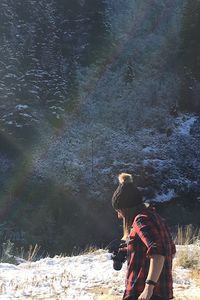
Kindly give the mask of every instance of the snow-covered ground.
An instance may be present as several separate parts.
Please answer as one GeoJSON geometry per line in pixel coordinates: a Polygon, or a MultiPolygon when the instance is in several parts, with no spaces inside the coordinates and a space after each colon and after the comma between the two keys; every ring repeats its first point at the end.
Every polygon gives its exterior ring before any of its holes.
{"type": "MultiPolygon", "coordinates": [[[[18,299],[22,300],[29,299],[36,299],[45,300],[49,299],[56,300],[107,300],[120,300],[123,293],[125,273],[125,264],[120,272],[113,270],[110,255],[104,250],[97,250],[96,252],[70,257],[58,257],[42,259],[36,262],[26,262],[22,263],[17,266],[10,264],[0,263],[0,299],[9,300],[13,300],[18,299]]],[[[193,280],[190,275],[190,271],[179,267],[175,263],[174,274],[174,291],[176,300],[200,300],[200,285],[193,280]]]]}

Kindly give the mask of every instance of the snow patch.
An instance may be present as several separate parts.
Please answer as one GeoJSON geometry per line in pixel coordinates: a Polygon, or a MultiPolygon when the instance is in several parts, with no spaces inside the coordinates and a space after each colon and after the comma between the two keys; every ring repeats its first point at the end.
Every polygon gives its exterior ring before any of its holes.
{"type": "MultiPolygon", "coordinates": [[[[124,288],[124,284],[126,269],[126,263],[120,272],[113,269],[113,263],[110,258],[110,254],[105,251],[100,249],[92,253],[77,256],[65,257],[56,256],[53,258],[47,258],[34,262],[26,262],[16,266],[5,263],[0,263],[1,292],[0,299],[6,300],[7,299],[32,299],[36,300],[46,299],[53,300],[57,299],[64,300],[84,300],[107,299],[106,296],[110,299],[117,297],[122,297],[124,288]]],[[[196,300],[198,295],[200,288],[196,286],[190,277],[190,273],[188,269],[184,269],[177,266],[173,269],[174,281],[174,290],[175,298],[180,295],[182,299],[196,300]],[[187,294],[190,298],[185,298],[187,294]]],[[[180,251],[182,246],[178,246],[176,251],[180,251]]]]}
{"type": "Polygon", "coordinates": [[[178,132],[182,135],[190,135],[190,131],[192,126],[193,126],[195,122],[198,118],[195,116],[191,116],[193,117],[190,117],[185,121],[178,127],[178,132]]]}
{"type": "Polygon", "coordinates": [[[18,110],[28,109],[29,107],[30,106],[26,105],[19,104],[14,107],[18,110]]]}
{"type": "Polygon", "coordinates": [[[163,159],[144,159],[143,162],[143,166],[145,166],[154,165],[155,167],[160,169],[165,166],[171,162],[171,160],[167,160],[167,161],[163,159]]]}
{"type": "Polygon", "coordinates": [[[174,190],[169,190],[165,193],[157,193],[154,199],[153,200],[157,202],[164,202],[169,201],[176,196],[176,194],[174,190]]]}
{"type": "Polygon", "coordinates": [[[150,154],[154,153],[156,149],[154,147],[150,146],[147,146],[143,148],[142,151],[142,152],[146,154],[150,154]]]}

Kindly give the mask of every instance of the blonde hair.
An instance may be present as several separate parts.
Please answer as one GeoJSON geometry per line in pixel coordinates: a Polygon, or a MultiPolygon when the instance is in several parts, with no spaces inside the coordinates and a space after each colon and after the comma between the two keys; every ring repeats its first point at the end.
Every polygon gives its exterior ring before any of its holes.
{"type": "Polygon", "coordinates": [[[149,207],[149,204],[147,203],[143,203],[131,208],[129,208],[123,209],[123,235],[122,240],[127,240],[128,237],[134,220],[134,218],[141,209],[145,207],[149,207]]]}
{"type": "MultiPolygon", "coordinates": [[[[132,225],[133,217],[133,211],[135,211],[135,208],[130,208],[126,209],[123,209],[123,216],[124,214],[123,221],[123,238],[121,239],[125,240],[127,239],[130,231],[130,229],[132,225]]],[[[123,172],[118,175],[118,179],[120,184],[133,182],[133,177],[132,175],[128,173],[123,172]]]]}
{"type": "Polygon", "coordinates": [[[124,215],[123,220],[123,235],[122,240],[127,240],[129,234],[132,226],[134,216],[136,212],[136,208],[135,207],[133,208],[128,208],[123,210],[124,215]]]}

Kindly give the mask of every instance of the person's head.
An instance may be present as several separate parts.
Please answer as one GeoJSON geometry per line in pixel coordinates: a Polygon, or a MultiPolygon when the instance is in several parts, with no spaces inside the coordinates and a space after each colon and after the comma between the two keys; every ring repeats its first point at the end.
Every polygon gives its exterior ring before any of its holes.
{"type": "Polygon", "coordinates": [[[122,173],[118,175],[119,184],[112,197],[112,205],[113,207],[116,211],[118,215],[118,218],[123,218],[124,237],[122,238],[126,238],[130,229],[134,217],[136,213],[143,205],[142,196],[140,192],[137,188],[134,183],[133,177],[131,174],[127,173],[122,173]]]}

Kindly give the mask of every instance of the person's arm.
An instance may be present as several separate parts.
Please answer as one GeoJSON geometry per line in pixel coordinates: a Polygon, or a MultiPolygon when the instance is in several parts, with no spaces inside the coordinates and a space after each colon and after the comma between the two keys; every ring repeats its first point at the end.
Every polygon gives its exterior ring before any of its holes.
{"type": "MultiPolygon", "coordinates": [[[[146,254],[150,261],[149,269],[148,272],[146,280],[150,280],[156,283],[157,282],[159,278],[164,265],[165,257],[167,254],[167,250],[165,247],[165,243],[162,241],[160,232],[159,232],[157,227],[154,224],[148,217],[144,216],[139,216],[135,219],[134,223],[134,227],[138,235],[147,248],[147,252],[146,254]]],[[[151,297],[153,293],[154,285],[152,284],[146,284],[145,282],[145,287],[142,293],[139,297],[138,300],[149,300],[151,297]]]]}
{"type": "Polygon", "coordinates": [[[165,257],[161,255],[152,255],[150,258],[150,264],[148,273],[146,281],[148,282],[149,280],[149,283],[146,283],[143,291],[139,297],[138,300],[149,300],[151,297],[153,293],[153,290],[155,286],[153,283],[157,283],[163,267],[165,259],[165,257]]]}

